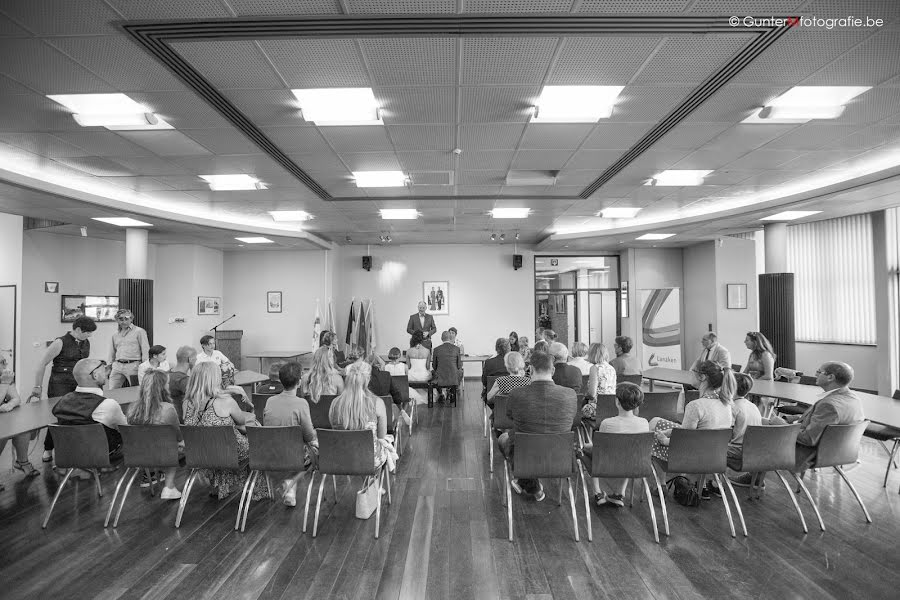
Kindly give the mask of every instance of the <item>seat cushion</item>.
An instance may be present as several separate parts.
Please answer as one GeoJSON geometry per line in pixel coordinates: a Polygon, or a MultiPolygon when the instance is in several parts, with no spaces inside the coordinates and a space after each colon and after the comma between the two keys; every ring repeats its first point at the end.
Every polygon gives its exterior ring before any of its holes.
{"type": "Polygon", "coordinates": [[[864,436],[873,439],[881,441],[891,441],[897,438],[900,438],[900,429],[882,425],[874,424],[870,424],[866,429],[864,436]]]}

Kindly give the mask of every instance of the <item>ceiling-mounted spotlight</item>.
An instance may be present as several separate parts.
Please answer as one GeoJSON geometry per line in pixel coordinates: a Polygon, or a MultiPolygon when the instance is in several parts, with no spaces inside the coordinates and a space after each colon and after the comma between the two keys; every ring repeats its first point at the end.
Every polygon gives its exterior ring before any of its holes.
{"type": "Polygon", "coordinates": [[[352,240],[350,236],[349,235],[345,237],[345,241],[348,243],[352,242],[352,240]]]}
{"type": "Polygon", "coordinates": [[[83,226],[81,226],[80,229],[80,233],[82,237],[87,237],[88,233],[87,232],[87,227],[83,226]]]}
{"type": "Polygon", "coordinates": [[[387,237],[386,235],[386,240],[388,243],[392,242],[392,239],[390,235],[388,235],[387,237]]]}
{"type": "Polygon", "coordinates": [[[518,230],[515,234],[515,240],[519,241],[519,233],[518,230]]]}
{"type": "Polygon", "coordinates": [[[505,233],[501,233],[499,237],[500,241],[505,241],[505,233]]]}
{"type": "Polygon", "coordinates": [[[496,233],[492,233],[490,237],[491,241],[496,241],[497,235],[496,233]]]}

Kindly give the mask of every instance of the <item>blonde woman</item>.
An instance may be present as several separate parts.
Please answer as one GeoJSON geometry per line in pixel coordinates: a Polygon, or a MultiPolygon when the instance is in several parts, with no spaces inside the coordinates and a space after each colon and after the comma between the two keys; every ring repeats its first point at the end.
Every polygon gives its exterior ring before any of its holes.
{"type": "Polygon", "coordinates": [[[374,451],[374,464],[376,468],[388,461],[389,470],[393,471],[397,456],[392,446],[392,439],[387,434],[387,417],[384,402],[367,388],[371,374],[371,366],[365,362],[359,361],[347,366],[346,385],[342,393],[335,398],[330,408],[329,418],[333,428],[345,430],[371,430],[373,435],[374,451]]]}
{"type": "Polygon", "coordinates": [[[589,419],[593,419],[596,413],[597,394],[616,394],[617,378],[615,369],[609,362],[609,353],[604,344],[598,343],[592,343],[587,354],[587,361],[591,364],[586,392],[589,401],[582,409],[582,416],[589,419]]]}
{"type": "MultiPolygon", "coordinates": [[[[256,423],[254,414],[241,411],[238,405],[229,393],[222,388],[221,372],[217,364],[210,362],[204,362],[196,365],[191,373],[185,393],[184,416],[184,425],[215,426],[233,426],[237,446],[239,459],[243,461],[249,459],[249,443],[244,433],[247,425],[256,423]]],[[[248,475],[248,468],[236,470],[205,470],[204,473],[220,500],[232,492],[240,489],[244,484],[248,475]]],[[[260,485],[254,489],[253,500],[269,497],[269,491],[265,481],[260,481],[260,485]]]]}
{"type": "Polygon", "coordinates": [[[317,403],[322,395],[338,395],[344,390],[344,382],[335,365],[333,350],[328,346],[321,346],[314,353],[310,371],[304,375],[302,381],[304,395],[308,396],[313,403],[317,403]]]}
{"type": "MultiPolygon", "coordinates": [[[[177,412],[171,401],[168,389],[168,372],[152,369],[144,372],[140,385],[138,400],[130,405],[127,417],[129,424],[134,425],[140,424],[170,426],[176,428],[179,444],[179,449],[183,449],[182,436],[179,429],[179,421],[177,412]]],[[[175,485],[176,467],[166,469],[165,475],[165,486],[160,495],[162,500],[173,500],[181,498],[181,494],[175,485]]]]}

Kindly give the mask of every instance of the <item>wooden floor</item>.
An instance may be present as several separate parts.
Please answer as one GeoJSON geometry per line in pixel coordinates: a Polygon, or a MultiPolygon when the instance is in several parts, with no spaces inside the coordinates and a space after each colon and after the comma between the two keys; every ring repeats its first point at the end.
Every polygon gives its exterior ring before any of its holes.
{"type": "MultiPolygon", "coordinates": [[[[893,471],[887,491],[880,486],[886,458],[879,446],[865,444],[861,464],[849,471],[875,521],[867,526],[858,505],[836,474],[808,478],[829,530],[818,532],[811,509],[802,505],[812,533],[803,535],[784,490],[771,482],[763,501],[746,501],[746,491],[739,490],[750,537],[730,538],[721,501],[711,501],[691,510],[669,502],[672,536],[654,544],[646,503],[635,503],[634,508],[593,507],[593,543],[586,542],[582,504],[578,512],[583,541],[574,542],[567,501],[557,507],[556,484],[549,484],[544,503],[514,498],[515,542],[507,541],[505,510],[501,504],[502,462],[490,475],[476,382],[470,381],[458,408],[421,409],[412,440],[401,460],[393,487],[393,502],[382,515],[381,539],[374,540],[374,522],[354,519],[354,491],[345,480],[339,485],[337,505],[327,491],[317,539],[301,532],[302,510],[264,501],[253,505],[245,534],[232,531],[238,502],[232,497],[218,502],[196,487],[180,530],[173,527],[177,503],[150,498],[148,490],[133,489],[118,529],[101,527],[118,474],[103,477],[104,497],[98,500],[91,482],[80,482],[65,491],[46,531],[39,526],[58,479],[48,467],[42,477],[27,482],[10,470],[9,445],[2,457],[2,481],[7,487],[0,497],[0,598],[169,598],[183,600],[198,598],[527,598],[896,598],[900,587],[900,494],[900,471],[893,471]]],[[[40,465],[40,447],[34,448],[32,461],[40,465]]]]}

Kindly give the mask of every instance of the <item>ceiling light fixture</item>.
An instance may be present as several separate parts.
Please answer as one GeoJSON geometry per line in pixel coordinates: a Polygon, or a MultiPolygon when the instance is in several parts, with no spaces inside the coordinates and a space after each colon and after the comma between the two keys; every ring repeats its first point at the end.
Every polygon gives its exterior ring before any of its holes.
{"type": "Polygon", "coordinates": [[[281,222],[297,222],[309,220],[313,218],[311,214],[305,211],[299,210],[292,211],[268,211],[274,221],[281,222]]]}
{"type": "Polygon", "coordinates": [[[662,240],[670,238],[677,234],[671,233],[648,233],[635,238],[637,240],[651,241],[654,240],[662,240]]]}
{"type": "Polygon", "coordinates": [[[401,171],[355,171],[353,174],[357,187],[402,187],[406,185],[408,181],[408,177],[401,171]]]}
{"type": "Polygon", "coordinates": [[[501,233],[499,237],[500,242],[501,241],[505,241],[505,233],[501,233]]]}
{"type": "Polygon", "coordinates": [[[113,218],[91,218],[93,220],[122,227],[152,227],[152,224],[126,217],[115,217],[113,218]]]}
{"type": "Polygon", "coordinates": [[[601,119],[610,117],[617,98],[624,86],[544,86],[533,110],[532,122],[539,123],[560,123],[595,122],[601,119]]]}
{"type": "Polygon", "coordinates": [[[317,125],[322,126],[355,125],[383,125],[372,88],[327,88],[325,89],[295,89],[291,90],[299,102],[303,115],[304,120],[313,122],[317,125]]]}
{"type": "Polygon", "coordinates": [[[495,208],[490,211],[492,217],[496,219],[522,219],[527,218],[530,212],[529,208],[512,207],[510,208],[495,208]]]}
{"type": "Polygon", "coordinates": [[[125,94],[114,93],[112,94],[80,94],[48,95],[47,97],[72,111],[74,120],[83,127],[101,126],[111,130],[172,129],[172,126],[154,114],[144,105],[136,102],[125,94]]]}
{"type": "Polygon", "coordinates": [[[643,209],[635,207],[610,207],[601,210],[595,215],[608,219],[629,218],[633,218],[643,209]]]}
{"type": "Polygon", "coordinates": [[[207,181],[212,191],[260,190],[267,189],[266,185],[261,182],[254,176],[246,174],[218,174],[216,175],[200,175],[201,178],[207,181]]]}
{"type": "Polygon", "coordinates": [[[490,237],[491,241],[496,241],[497,236],[496,233],[492,233],[490,237]]]}
{"type": "Polygon", "coordinates": [[[246,244],[267,244],[274,243],[273,241],[267,238],[263,237],[236,237],[235,239],[242,242],[246,244]]]}
{"type": "Polygon", "coordinates": [[[665,170],[653,176],[645,185],[658,186],[695,186],[702,185],[704,177],[713,171],[711,170],[665,170]]]}
{"type": "Polygon", "coordinates": [[[380,209],[381,218],[385,220],[410,220],[418,218],[418,211],[415,209],[380,209]]]}
{"type": "Polygon", "coordinates": [[[811,211],[786,211],[765,217],[760,219],[764,221],[787,221],[800,219],[809,216],[822,213],[822,211],[815,210],[811,211]]]}
{"type": "Polygon", "coordinates": [[[515,234],[515,240],[518,241],[520,237],[520,235],[518,231],[515,234]]]}
{"type": "Polygon", "coordinates": [[[834,119],[841,116],[848,101],[872,88],[868,86],[795,86],[756,111],[742,122],[751,124],[770,123],[804,123],[814,119],[834,119]]]}

